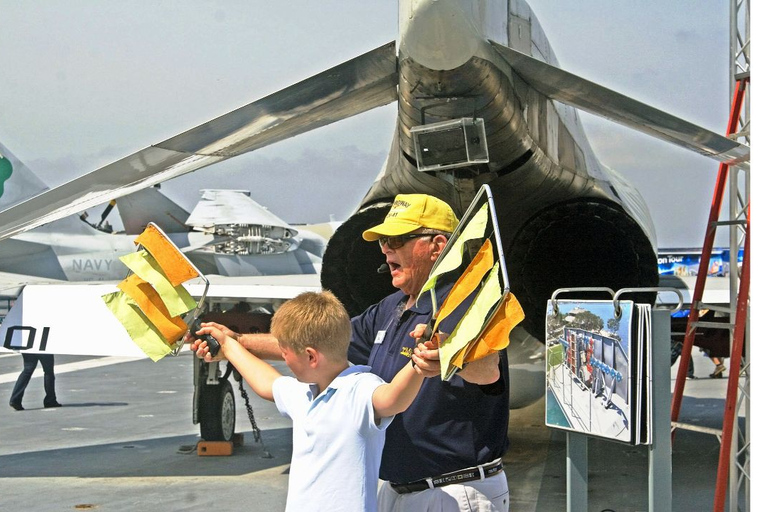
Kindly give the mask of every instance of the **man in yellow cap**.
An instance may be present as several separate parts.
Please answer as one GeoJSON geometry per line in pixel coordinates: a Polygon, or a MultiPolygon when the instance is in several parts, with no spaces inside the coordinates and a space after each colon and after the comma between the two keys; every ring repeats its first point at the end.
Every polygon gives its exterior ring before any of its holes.
{"type": "Polygon", "coordinates": [[[432,196],[421,194],[401,194],[396,197],[390,210],[382,223],[363,232],[363,238],[367,241],[378,241],[384,254],[392,276],[392,285],[408,295],[409,299],[406,304],[406,309],[411,307],[427,279],[434,262],[442,251],[452,233],[458,225],[458,220],[448,204],[432,196]]]}
{"type": "MultiPolygon", "coordinates": [[[[387,431],[380,472],[379,511],[430,511],[509,510],[509,491],[500,459],[507,449],[508,407],[509,386],[506,354],[502,351],[468,364],[448,381],[427,378],[410,408],[396,416],[387,431]]],[[[414,352],[420,356],[417,364],[428,376],[440,373],[438,349],[431,343],[416,343],[433,314],[431,300],[415,301],[432,268],[459,223],[450,205],[439,199],[425,194],[399,194],[383,222],[365,231],[362,238],[379,244],[397,291],[352,319],[352,338],[347,356],[351,363],[371,366],[371,372],[389,382],[404,365],[412,362],[414,352]]],[[[263,358],[281,359],[275,338],[268,334],[237,334],[217,324],[202,324],[215,326],[241,342],[248,350],[263,358]]],[[[201,340],[195,340],[190,348],[200,357],[211,360],[201,340]]],[[[451,289],[452,283],[441,283],[436,291],[438,305],[451,289]]],[[[440,330],[452,330],[452,326],[442,321],[440,330]]]]}
{"type": "MultiPolygon", "coordinates": [[[[411,407],[396,417],[388,429],[380,472],[381,479],[386,481],[379,490],[379,511],[419,510],[430,511],[508,510],[508,489],[500,458],[507,449],[508,407],[508,379],[506,354],[495,354],[467,366],[447,382],[436,379],[426,380],[411,407]]],[[[388,381],[408,362],[407,355],[414,351],[434,363],[433,372],[439,374],[439,355],[431,344],[417,344],[412,335],[420,335],[432,316],[431,300],[415,301],[432,268],[459,222],[450,206],[442,200],[423,194],[401,194],[396,197],[390,210],[382,223],[363,232],[364,240],[378,242],[389,266],[393,286],[400,289],[352,320],[353,334],[348,356],[352,363],[371,365],[373,373],[388,381]]],[[[442,283],[437,290],[437,304],[441,303],[453,283],[442,283]]],[[[440,330],[453,327],[443,322],[440,330]]]]}

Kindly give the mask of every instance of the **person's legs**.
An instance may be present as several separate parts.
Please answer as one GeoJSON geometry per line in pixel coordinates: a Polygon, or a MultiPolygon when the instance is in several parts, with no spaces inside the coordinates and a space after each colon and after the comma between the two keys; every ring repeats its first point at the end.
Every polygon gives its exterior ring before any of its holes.
{"type": "Polygon", "coordinates": [[[54,365],[54,355],[50,354],[41,354],[39,358],[44,371],[44,387],[45,391],[44,406],[47,407],[57,407],[61,405],[56,400],[54,365]]]}
{"type": "Polygon", "coordinates": [[[709,356],[714,365],[715,363],[715,368],[713,372],[710,376],[712,378],[722,378],[726,368],[724,364],[724,360],[722,358],[709,356]]]}
{"type": "Polygon", "coordinates": [[[610,385],[606,385],[605,387],[604,396],[605,399],[604,406],[607,410],[608,409],[610,408],[612,404],[611,399],[612,399],[613,389],[615,385],[615,378],[614,380],[610,385]]]}
{"type": "Polygon", "coordinates": [[[592,391],[596,399],[603,393],[604,381],[601,370],[597,369],[597,370],[593,369],[593,374],[592,378],[593,380],[592,391]]]}
{"type": "MultiPolygon", "coordinates": [[[[682,353],[682,349],[683,345],[682,341],[673,341],[671,345],[671,365],[674,365],[682,353]]],[[[687,371],[687,379],[694,379],[694,362],[692,356],[689,360],[689,363],[687,371]]]]}
{"type": "Polygon", "coordinates": [[[26,388],[37,365],[38,357],[34,354],[22,354],[23,360],[23,369],[18,378],[11,395],[10,401],[10,405],[16,409],[21,410],[23,396],[26,388]]]}

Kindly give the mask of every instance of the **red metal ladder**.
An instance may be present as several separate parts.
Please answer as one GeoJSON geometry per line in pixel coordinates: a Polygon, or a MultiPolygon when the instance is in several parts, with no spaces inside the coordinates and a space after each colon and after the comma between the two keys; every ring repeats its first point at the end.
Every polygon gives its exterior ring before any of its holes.
{"type": "MultiPolygon", "coordinates": [[[[730,463],[734,424],[737,420],[737,400],[748,305],[750,277],[750,249],[749,204],[746,211],[744,252],[737,299],[734,323],[718,325],[699,322],[700,309],[719,309],[714,306],[708,306],[701,303],[717,227],[734,223],[732,222],[719,222],[720,210],[728,176],[729,166],[721,162],[719,169],[707,226],[703,248],[691,304],[672,401],[671,414],[673,441],[675,429],[690,427],[678,421],[690,358],[697,327],[723,327],[732,329],[731,354],[722,430],[696,428],[692,430],[705,431],[718,435],[721,443],[715,491],[714,511],[719,512],[724,509],[730,463]]],[[[732,103],[727,135],[736,133],[749,77],[738,79],[732,103]]]]}

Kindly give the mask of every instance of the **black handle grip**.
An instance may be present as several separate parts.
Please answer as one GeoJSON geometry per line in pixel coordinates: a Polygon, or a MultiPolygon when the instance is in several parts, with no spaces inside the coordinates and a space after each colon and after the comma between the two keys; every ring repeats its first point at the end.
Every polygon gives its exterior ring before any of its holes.
{"type": "Polygon", "coordinates": [[[424,332],[421,337],[416,340],[416,343],[423,343],[430,340],[433,336],[433,330],[436,322],[436,318],[432,318],[427,324],[424,332]]]}
{"type": "MultiPolygon", "coordinates": [[[[210,354],[215,357],[218,353],[220,348],[220,344],[213,336],[209,334],[202,335],[202,339],[206,341],[210,354]]],[[[191,329],[194,334],[201,329],[201,321],[199,318],[195,320],[191,329]]]]}

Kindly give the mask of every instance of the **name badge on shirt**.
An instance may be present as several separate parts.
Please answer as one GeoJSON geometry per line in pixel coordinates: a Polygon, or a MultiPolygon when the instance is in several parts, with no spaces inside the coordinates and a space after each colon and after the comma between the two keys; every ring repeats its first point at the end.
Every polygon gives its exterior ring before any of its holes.
{"type": "Polygon", "coordinates": [[[374,341],[374,344],[380,344],[382,343],[385,336],[386,332],[385,330],[379,330],[374,341]]]}

